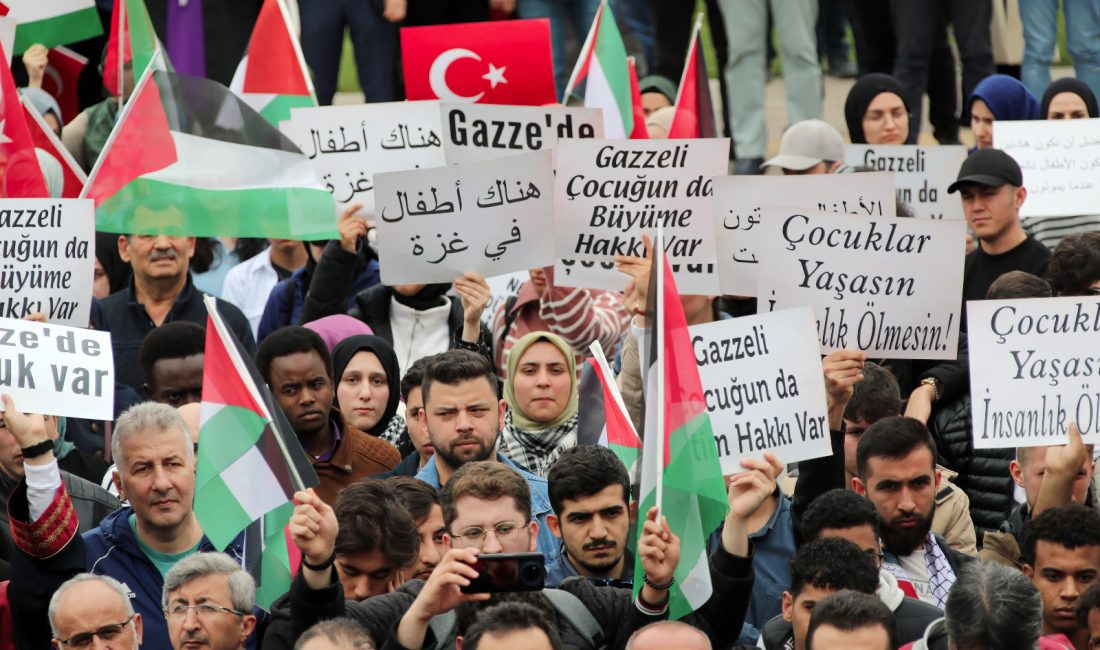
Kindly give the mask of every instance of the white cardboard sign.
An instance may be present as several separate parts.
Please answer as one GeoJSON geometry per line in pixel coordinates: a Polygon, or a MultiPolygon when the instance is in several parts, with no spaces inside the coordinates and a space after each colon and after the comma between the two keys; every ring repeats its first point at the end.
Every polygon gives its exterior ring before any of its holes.
{"type": "Polygon", "coordinates": [[[851,166],[866,167],[877,171],[894,172],[896,185],[896,199],[909,207],[916,217],[938,219],[964,219],[965,215],[958,194],[947,194],[947,188],[956,180],[960,166],[969,154],[963,145],[879,145],[845,144],[845,163],[851,166]]]}
{"type": "Polygon", "coordinates": [[[1097,213],[1100,202],[1100,119],[1077,119],[1073,120],[994,121],[994,144],[1013,157],[1021,167],[1027,198],[1020,210],[1022,216],[1055,216],[1089,214],[1097,213]]]}
{"type": "Polygon", "coordinates": [[[765,205],[762,211],[764,238],[758,297],[761,312],[807,305],[813,306],[818,320],[819,341],[823,354],[842,348],[858,349],[881,358],[956,359],[960,315],[964,252],[965,221],[888,218],[873,218],[811,212],[765,205]]]}

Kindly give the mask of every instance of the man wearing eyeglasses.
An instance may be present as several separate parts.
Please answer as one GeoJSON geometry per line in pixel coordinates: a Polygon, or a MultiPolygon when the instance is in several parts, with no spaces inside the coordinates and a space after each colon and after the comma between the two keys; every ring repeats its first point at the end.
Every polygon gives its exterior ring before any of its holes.
{"type": "Polygon", "coordinates": [[[241,650],[258,622],[253,613],[255,586],[253,578],[224,553],[207,552],[194,554],[176,563],[165,578],[162,601],[173,649],[204,647],[210,650],[241,650]]]}
{"type": "Polygon", "coordinates": [[[113,578],[83,572],[62,584],[53,595],[49,603],[50,621],[53,636],[52,647],[58,650],[93,648],[97,650],[135,650],[140,647],[142,638],[142,617],[133,610],[127,588],[113,578]]]}

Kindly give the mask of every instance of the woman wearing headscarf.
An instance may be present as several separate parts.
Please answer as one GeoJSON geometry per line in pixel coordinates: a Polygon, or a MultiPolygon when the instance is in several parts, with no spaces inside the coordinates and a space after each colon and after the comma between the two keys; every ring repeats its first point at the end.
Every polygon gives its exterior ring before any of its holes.
{"type": "MultiPolygon", "coordinates": [[[[1062,78],[1051,83],[1043,94],[1040,104],[1041,119],[1052,120],[1100,118],[1097,98],[1088,86],[1076,78],[1062,78]]],[[[1064,215],[1040,217],[1027,216],[1021,219],[1025,232],[1054,251],[1063,239],[1071,235],[1100,231],[1100,214],[1064,215]]]]}
{"type": "Polygon", "coordinates": [[[903,98],[903,90],[899,82],[888,74],[874,73],[862,76],[852,87],[845,102],[844,112],[851,142],[855,144],[904,144],[909,136],[909,109],[903,98]]]}
{"type": "Polygon", "coordinates": [[[414,450],[406,432],[404,418],[397,415],[400,398],[400,377],[396,355],[389,343],[380,337],[372,335],[354,335],[338,343],[333,350],[333,366],[336,385],[335,404],[349,425],[392,444],[404,457],[414,450]]]}
{"type": "Polygon", "coordinates": [[[114,233],[105,233],[97,232],[95,243],[95,274],[93,284],[93,295],[100,299],[127,287],[129,283],[132,272],[130,265],[121,259],[118,248],[118,235],[114,233]]]}
{"type": "Polygon", "coordinates": [[[1008,121],[1040,119],[1039,101],[1021,82],[1010,76],[1001,74],[994,74],[983,79],[975,88],[969,99],[969,105],[971,117],[971,127],[976,139],[975,149],[992,148],[994,144],[992,123],[997,120],[1008,121]]]}
{"type": "Polygon", "coordinates": [[[549,332],[531,332],[515,343],[509,356],[504,392],[508,407],[500,439],[500,451],[512,460],[537,475],[545,477],[551,465],[565,449],[576,446],[578,417],[578,393],[575,357],[571,347],[560,337],[549,332]]]}

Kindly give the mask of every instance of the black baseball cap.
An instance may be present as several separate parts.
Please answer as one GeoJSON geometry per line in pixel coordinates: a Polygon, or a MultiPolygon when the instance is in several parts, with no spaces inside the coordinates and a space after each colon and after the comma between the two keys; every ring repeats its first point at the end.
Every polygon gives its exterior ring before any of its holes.
{"type": "Polygon", "coordinates": [[[963,163],[960,168],[957,180],[948,187],[948,193],[955,193],[962,184],[973,183],[993,187],[998,187],[1008,184],[1018,187],[1023,185],[1022,172],[1017,162],[1009,155],[1002,150],[989,148],[991,149],[981,149],[970,155],[963,163]]]}

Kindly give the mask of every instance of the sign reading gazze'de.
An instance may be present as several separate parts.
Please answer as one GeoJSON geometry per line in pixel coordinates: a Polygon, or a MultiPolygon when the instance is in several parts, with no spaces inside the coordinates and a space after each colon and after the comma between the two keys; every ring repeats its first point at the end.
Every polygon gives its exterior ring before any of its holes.
{"type": "Polygon", "coordinates": [[[972,408],[972,426],[975,448],[1004,448],[1064,444],[1068,424],[1075,421],[1087,444],[1100,443],[1100,298],[1090,296],[967,302],[972,408]]]}

